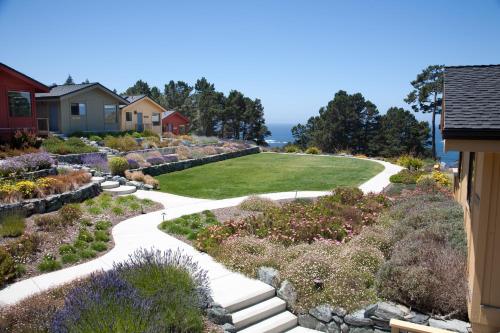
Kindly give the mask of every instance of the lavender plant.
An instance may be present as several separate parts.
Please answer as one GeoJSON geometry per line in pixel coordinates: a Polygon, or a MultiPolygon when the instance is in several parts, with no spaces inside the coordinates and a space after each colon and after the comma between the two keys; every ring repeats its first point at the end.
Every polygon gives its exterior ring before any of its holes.
{"type": "Polygon", "coordinates": [[[88,154],[83,156],[81,160],[84,165],[90,167],[99,171],[104,172],[108,171],[108,165],[107,158],[104,156],[100,154],[88,154]]]}
{"type": "Polygon", "coordinates": [[[165,163],[165,160],[161,157],[151,157],[146,159],[146,161],[152,165],[157,165],[165,163]]]}
{"type": "Polygon", "coordinates": [[[41,153],[34,153],[21,155],[6,159],[0,162],[0,176],[8,176],[17,175],[22,173],[50,168],[55,162],[52,158],[48,153],[43,152],[41,153]]]}

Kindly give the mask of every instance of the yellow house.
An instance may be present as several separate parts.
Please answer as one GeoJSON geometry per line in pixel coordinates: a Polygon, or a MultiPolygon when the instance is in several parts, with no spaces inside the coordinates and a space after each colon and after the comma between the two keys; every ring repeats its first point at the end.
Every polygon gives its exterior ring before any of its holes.
{"type": "Polygon", "coordinates": [[[120,129],[123,131],[134,131],[141,132],[145,130],[151,130],[161,135],[162,133],[161,118],[161,114],[167,110],[165,109],[146,95],[137,95],[133,96],[127,96],[123,97],[131,104],[121,107],[121,120],[120,129]]]}
{"type": "Polygon", "coordinates": [[[445,150],[460,151],[459,170],[455,175],[455,196],[464,208],[464,225],[467,233],[468,247],[468,310],[473,332],[500,332],[500,326],[500,65],[472,66],[446,67],[444,73],[443,113],[441,119],[441,127],[445,150]]]}

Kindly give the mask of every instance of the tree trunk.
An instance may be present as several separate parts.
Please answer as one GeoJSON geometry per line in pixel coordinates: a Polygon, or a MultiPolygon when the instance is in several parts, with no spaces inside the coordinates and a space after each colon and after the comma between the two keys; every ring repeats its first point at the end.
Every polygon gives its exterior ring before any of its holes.
{"type": "Polygon", "coordinates": [[[436,108],[434,105],[434,108],[432,112],[432,156],[435,161],[437,157],[436,150],[436,141],[435,124],[436,112],[436,108]]]}

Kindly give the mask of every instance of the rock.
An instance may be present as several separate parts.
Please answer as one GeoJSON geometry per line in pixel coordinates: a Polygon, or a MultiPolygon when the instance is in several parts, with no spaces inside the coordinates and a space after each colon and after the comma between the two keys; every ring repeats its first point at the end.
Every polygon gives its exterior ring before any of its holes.
{"type": "Polygon", "coordinates": [[[143,183],[138,181],[130,181],[125,184],[128,185],[134,186],[138,189],[141,189],[143,187],[143,183]]]}
{"type": "Polygon", "coordinates": [[[339,325],[338,324],[334,322],[330,322],[327,326],[327,332],[330,333],[341,333],[341,329],[339,325]]]}
{"type": "Polygon", "coordinates": [[[387,321],[387,322],[391,319],[396,319],[401,320],[410,312],[408,309],[398,305],[394,303],[384,302],[380,302],[376,304],[371,306],[366,309],[364,313],[365,317],[370,317],[374,316],[381,320],[387,321]]]}
{"type": "Polygon", "coordinates": [[[224,308],[220,307],[212,307],[207,310],[208,319],[213,322],[217,324],[222,325],[228,323],[232,323],[232,317],[224,308]]]}
{"type": "Polygon", "coordinates": [[[309,309],[309,314],[318,319],[326,323],[329,323],[332,319],[332,307],[326,304],[324,304],[316,307],[310,310],[309,309]]]}
{"type": "Polygon", "coordinates": [[[237,331],[234,325],[233,325],[229,323],[224,323],[226,324],[222,325],[222,329],[226,332],[233,333],[237,332],[237,331]]]}
{"type": "Polygon", "coordinates": [[[378,317],[373,316],[369,318],[374,322],[374,327],[382,330],[389,331],[390,331],[390,325],[388,320],[378,318],[378,317]]]}
{"type": "Polygon", "coordinates": [[[337,323],[339,325],[341,325],[343,323],[343,319],[341,317],[334,315],[332,317],[333,321],[337,323]]]}
{"type": "Polygon", "coordinates": [[[349,330],[349,326],[344,323],[340,325],[340,327],[341,333],[348,333],[350,329],[349,330]]]}
{"type": "Polygon", "coordinates": [[[340,307],[333,307],[332,309],[332,313],[342,318],[346,316],[347,315],[347,311],[344,309],[340,307]]]}
{"type": "Polygon", "coordinates": [[[404,320],[417,324],[426,325],[428,325],[428,323],[430,316],[414,311],[411,311],[410,314],[406,315],[404,318],[404,320]]]}
{"type": "Polygon", "coordinates": [[[468,333],[468,329],[470,326],[470,324],[466,322],[455,319],[449,320],[439,320],[431,318],[429,320],[429,326],[443,329],[462,333],[468,333]]]}
{"type": "Polygon", "coordinates": [[[286,280],[282,282],[280,287],[277,292],[277,296],[282,299],[286,301],[288,309],[294,306],[297,299],[297,294],[292,284],[287,280],[286,280]]]}
{"type": "Polygon", "coordinates": [[[257,275],[259,280],[275,288],[278,288],[279,286],[280,279],[279,272],[275,269],[271,267],[265,267],[263,266],[258,269],[257,275]]]}
{"type": "Polygon", "coordinates": [[[303,314],[305,315],[299,315],[298,318],[298,322],[299,326],[300,326],[312,329],[316,329],[316,327],[320,322],[312,316],[307,314],[303,314]]]}
{"type": "Polygon", "coordinates": [[[152,185],[148,184],[144,184],[142,188],[145,190],[153,190],[154,188],[152,185]]]}
{"type": "Polygon", "coordinates": [[[351,327],[349,333],[374,333],[374,329],[371,327],[351,327]]]}
{"type": "MultiPolygon", "coordinates": [[[[365,318],[364,313],[365,312],[363,309],[347,315],[344,318],[344,322],[350,325],[360,327],[367,326],[371,326],[373,325],[373,321],[369,318],[365,318]]],[[[360,333],[362,332],[357,332],[360,333]]]]}

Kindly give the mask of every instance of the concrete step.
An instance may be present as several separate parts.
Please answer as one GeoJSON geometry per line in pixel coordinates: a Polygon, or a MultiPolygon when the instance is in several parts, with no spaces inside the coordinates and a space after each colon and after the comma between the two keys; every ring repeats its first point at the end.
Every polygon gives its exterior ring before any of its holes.
{"type": "Polygon", "coordinates": [[[102,177],[95,176],[91,178],[91,181],[94,182],[101,184],[102,183],[106,180],[104,179],[106,178],[102,177]]]}
{"type": "Polygon", "coordinates": [[[278,314],[246,328],[237,332],[242,333],[281,333],[286,331],[297,326],[297,317],[288,311],[286,311],[278,314]]]}
{"type": "Polygon", "coordinates": [[[322,331],[320,331],[303,327],[299,326],[296,327],[290,330],[286,331],[286,333],[318,333],[322,331]]]}
{"type": "Polygon", "coordinates": [[[108,189],[118,188],[120,186],[119,182],[115,181],[105,181],[101,183],[101,187],[103,190],[108,189]]]}
{"type": "Polygon", "coordinates": [[[112,188],[104,189],[103,191],[107,193],[109,193],[113,195],[125,195],[133,193],[137,191],[137,189],[135,186],[131,186],[123,185],[121,186],[112,188]]]}
{"type": "Polygon", "coordinates": [[[254,324],[265,319],[275,315],[286,310],[286,302],[281,299],[277,297],[272,298],[262,302],[241,310],[232,314],[233,322],[234,326],[239,330],[254,324]]]}

